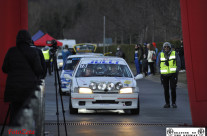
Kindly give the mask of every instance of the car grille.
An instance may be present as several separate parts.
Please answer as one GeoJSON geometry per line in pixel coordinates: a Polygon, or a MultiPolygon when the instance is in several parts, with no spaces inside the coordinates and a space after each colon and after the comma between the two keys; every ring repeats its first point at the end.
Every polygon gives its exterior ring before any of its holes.
{"type": "Polygon", "coordinates": [[[118,104],[119,102],[114,101],[116,100],[95,100],[97,101],[91,103],[96,104],[118,104]]]}
{"type": "Polygon", "coordinates": [[[110,91],[93,91],[93,94],[118,94],[119,92],[112,91],[108,92],[110,91]]]}

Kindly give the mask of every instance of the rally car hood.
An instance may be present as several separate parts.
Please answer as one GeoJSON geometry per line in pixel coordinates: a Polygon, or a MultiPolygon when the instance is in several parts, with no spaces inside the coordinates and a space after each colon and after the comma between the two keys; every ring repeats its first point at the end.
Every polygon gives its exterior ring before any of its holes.
{"type": "Polygon", "coordinates": [[[89,84],[92,82],[98,83],[103,82],[107,82],[105,83],[111,82],[115,84],[119,82],[121,82],[123,85],[123,87],[133,87],[137,86],[135,84],[136,81],[132,78],[120,77],[89,77],[91,78],[87,77],[82,77],[80,78],[76,78],[77,85],[80,87],[89,87],[89,84]]]}

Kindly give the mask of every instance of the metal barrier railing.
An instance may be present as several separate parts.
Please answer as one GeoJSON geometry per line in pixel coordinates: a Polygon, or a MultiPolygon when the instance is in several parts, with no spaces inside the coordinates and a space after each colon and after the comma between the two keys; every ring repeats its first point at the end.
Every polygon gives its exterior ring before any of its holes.
{"type": "Polygon", "coordinates": [[[35,91],[35,96],[37,96],[38,101],[38,105],[34,106],[37,108],[37,111],[34,117],[35,121],[35,135],[38,136],[43,136],[44,134],[44,130],[45,126],[44,128],[45,112],[45,94],[44,96],[45,92],[44,94],[45,90],[45,83],[43,79],[41,86],[40,84],[39,88],[40,86],[40,91],[35,91]]]}
{"type": "Polygon", "coordinates": [[[25,103],[23,107],[17,115],[16,125],[17,124],[19,125],[17,126],[9,126],[8,128],[8,132],[3,132],[5,133],[3,134],[8,133],[8,135],[15,134],[20,134],[24,133],[24,136],[32,135],[33,136],[43,136],[44,134],[44,129],[45,111],[45,89],[45,83],[43,79],[41,85],[39,85],[39,89],[36,89],[33,94],[25,103]],[[26,131],[26,135],[25,133],[26,131]]]}

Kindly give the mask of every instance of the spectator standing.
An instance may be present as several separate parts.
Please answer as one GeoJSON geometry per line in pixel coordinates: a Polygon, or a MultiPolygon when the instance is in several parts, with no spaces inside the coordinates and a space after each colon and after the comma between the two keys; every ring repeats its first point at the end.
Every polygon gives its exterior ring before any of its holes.
{"type": "Polygon", "coordinates": [[[159,60],[159,65],[160,70],[159,70],[161,74],[161,82],[163,85],[164,90],[165,102],[164,108],[170,108],[170,101],[169,86],[171,89],[171,96],[172,106],[173,108],[177,108],[176,101],[176,89],[178,78],[178,73],[180,69],[180,60],[179,56],[176,52],[171,50],[171,45],[169,42],[165,42],[163,45],[163,52],[161,52],[158,58],[159,60]]]}
{"type": "Polygon", "coordinates": [[[179,50],[179,54],[181,62],[181,71],[179,72],[185,72],[185,65],[184,52],[184,47],[183,40],[181,40],[181,45],[179,50]]]}
{"type": "Polygon", "coordinates": [[[144,44],[143,57],[142,63],[143,69],[143,73],[145,74],[145,78],[148,74],[148,59],[147,61],[148,51],[147,44],[146,43],[144,44]]]}
{"type": "Polygon", "coordinates": [[[157,71],[156,63],[158,54],[159,52],[158,53],[158,48],[156,47],[156,43],[154,42],[152,42],[152,44],[154,48],[156,59],[152,61],[154,61],[154,73],[158,72],[157,71]]]}
{"type": "Polygon", "coordinates": [[[46,68],[50,76],[51,74],[52,76],[51,71],[51,65],[52,53],[51,55],[50,48],[47,46],[45,46],[42,51],[45,61],[46,65],[46,68]]]}
{"type": "Polygon", "coordinates": [[[138,54],[139,56],[139,51],[138,47],[139,49],[138,45],[135,45],[135,50],[134,57],[134,61],[136,69],[136,75],[140,74],[140,68],[138,54]]]}
{"type": "Polygon", "coordinates": [[[42,49],[37,48],[34,44],[34,43],[33,39],[32,42],[31,47],[35,48],[37,51],[40,58],[42,69],[43,67],[43,73],[40,78],[40,79],[44,79],[45,78],[47,73],[47,69],[45,61],[44,56],[41,50],[42,49]]]}
{"type": "Polygon", "coordinates": [[[117,57],[121,57],[121,58],[125,59],[125,54],[121,49],[119,45],[117,48],[116,55],[117,57]]]}
{"type": "Polygon", "coordinates": [[[171,49],[172,51],[176,51],[175,48],[175,47],[172,43],[171,45],[171,49]]]}
{"type": "Polygon", "coordinates": [[[140,69],[140,73],[142,73],[143,69],[142,71],[142,67],[143,55],[143,48],[141,44],[138,44],[138,53],[139,51],[138,56],[140,69]]]}
{"type": "Polygon", "coordinates": [[[141,48],[141,46],[142,45],[138,44],[136,45],[135,46],[135,51],[134,58],[134,62],[136,67],[136,71],[137,73],[136,72],[137,75],[141,73],[142,73],[142,62],[143,52],[141,48]]]}
{"type": "Polygon", "coordinates": [[[65,64],[65,60],[66,61],[68,56],[73,54],[69,51],[68,45],[65,45],[63,50],[62,51],[63,65],[65,64]]]}
{"type": "Polygon", "coordinates": [[[154,69],[154,65],[153,54],[155,55],[155,51],[153,49],[153,45],[151,44],[147,44],[148,52],[147,60],[148,62],[148,66],[149,64],[151,74],[155,75],[154,69]]]}
{"type": "Polygon", "coordinates": [[[155,50],[156,56],[158,56],[158,48],[156,47],[156,43],[154,41],[152,44],[155,50]]]}
{"type": "Polygon", "coordinates": [[[26,30],[20,30],[17,35],[16,40],[16,47],[11,47],[8,51],[4,59],[2,70],[4,73],[8,74],[6,82],[6,86],[4,96],[4,101],[6,102],[10,102],[10,125],[13,126],[17,127],[23,125],[19,123],[22,121],[18,119],[22,116],[21,110],[29,107],[29,105],[27,105],[27,101],[31,98],[35,90],[39,90],[39,88],[37,87],[39,79],[44,73],[42,68],[40,59],[37,50],[31,47],[32,41],[31,37],[28,31],[26,30]]]}

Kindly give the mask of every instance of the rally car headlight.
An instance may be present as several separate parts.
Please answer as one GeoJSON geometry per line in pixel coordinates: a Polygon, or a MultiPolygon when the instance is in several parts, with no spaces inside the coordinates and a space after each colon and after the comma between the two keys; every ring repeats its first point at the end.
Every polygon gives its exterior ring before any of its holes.
{"type": "Polygon", "coordinates": [[[93,82],[91,82],[89,86],[89,88],[93,90],[97,89],[97,84],[93,82]]]}
{"type": "Polygon", "coordinates": [[[123,88],[120,90],[120,94],[128,94],[133,92],[133,89],[131,88],[123,88]]]}
{"type": "Polygon", "coordinates": [[[104,91],[106,89],[107,85],[105,82],[102,82],[98,84],[98,89],[104,91]]]}
{"type": "Polygon", "coordinates": [[[116,89],[119,90],[123,87],[123,84],[120,82],[118,82],[115,86],[116,89]]]}
{"type": "Polygon", "coordinates": [[[114,83],[109,82],[107,85],[107,87],[108,91],[109,91],[113,90],[115,86],[114,83]]]}
{"type": "Polygon", "coordinates": [[[63,63],[61,62],[57,64],[60,66],[63,66],[63,63]]]}
{"type": "Polygon", "coordinates": [[[92,90],[89,88],[79,88],[79,93],[84,94],[92,94],[92,90]]]}

